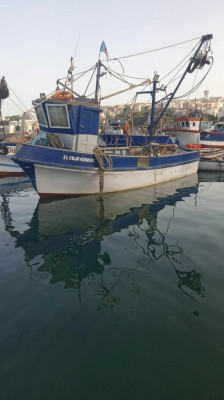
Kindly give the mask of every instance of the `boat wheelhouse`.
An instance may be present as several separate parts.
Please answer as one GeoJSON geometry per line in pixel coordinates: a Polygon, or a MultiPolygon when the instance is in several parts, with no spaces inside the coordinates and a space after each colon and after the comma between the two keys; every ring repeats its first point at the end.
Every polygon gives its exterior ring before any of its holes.
{"type": "Polygon", "coordinates": [[[172,140],[174,143],[178,140],[182,145],[193,144],[198,144],[200,141],[200,120],[198,117],[190,116],[182,116],[178,118],[177,118],[175,124],[173,128],[166,128],[164,129],[164,133],[168,135],[172,140]]]}
{"type": "Polygon", "coordinates": [[[44,144],[50,146],[50,141],[56,140],[54,146],[72,150],[72,151],[91,152],[97,143],[99,124],[99,116],[101,109],[94,99],[90,103],[88,99],[73,98],[67,99],[66,98],[57,100],[53,97],[43,101],[43,96],[33,102],[35,109],[40,129],[40,133],[35,138],[33,142],[34,145],[42,145],[44,144]]]}

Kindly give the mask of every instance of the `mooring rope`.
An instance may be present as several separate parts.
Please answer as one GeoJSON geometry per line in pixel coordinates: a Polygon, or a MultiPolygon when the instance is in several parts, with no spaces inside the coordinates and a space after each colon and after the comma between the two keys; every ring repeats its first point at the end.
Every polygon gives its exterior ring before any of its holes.
{"type": "Polygon", "coordinates": [[[104,171],[110,169],[111,169],[113,164],[112,159],[109,154],[103,152],[101,148],[97,146],[95,146],[94,150],[93,148],[93,153],[95,156],[98,162],[99,166],[99,200],[103,200],[103,196],[104,180],[104,171]]]}

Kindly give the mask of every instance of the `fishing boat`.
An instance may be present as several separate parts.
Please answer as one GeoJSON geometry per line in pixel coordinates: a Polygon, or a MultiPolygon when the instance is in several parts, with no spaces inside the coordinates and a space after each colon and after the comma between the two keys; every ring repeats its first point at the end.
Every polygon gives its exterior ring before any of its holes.
{"type": "Polygon", "coordinates": [[[165,128],[164,127],[163,132],[171,138],[174,143],[178,140],[182,145],[194,144],[199,144],[200,140],[200,120],[201,119],[196,116],[191,115],[185,116],[178,117],[175,122],[174,126],[170,128],[165,128]]]}
{"type": "Polygon", "coordinates": [[[36,130],[32,131],[31,133],[31,131],[27,134],[26,135],[24,130],[23,134],[25,139],[22,139],[22,135],[21,133],[17,134],[11,134],[3,138],[0,142],[0,179],[1,177],[10,176],[24,176],[25,174],[21,167],[13,161],[12,157],[15,155],[16,150],[16,146],[24,141],[30,141],[30,138],[34,137],[36,133],[36,130]]]}
{"type": "Polygon", "coordinates": [[[12,160],[12,156],[14,156],[16,151],[16,146],[21,140],[22,139],[18,140],[14,137],[12,142],[8,139],[3,140],[0,144],[0,178],[8,176],[24,176],[25,174],[21,167],[12,160]]]}
{"type": "MultiPolygon", "coordinates": [[[[118,146],[112,147],[106,146],[98,147],[98,140],[100,105],[99,92],[99,82],[102,75],[101,68],[105,66],[99,58],[96,67],[96,82],[95,97],[91,99],[77,94],[73,89],[73,61],[72,59],[65,85],[58,79],[56,92],[48,98],[44,94],[33,102],[40,128],[40,135],[34,139],[36,143],[20,145],[13,159],[24,171],[30,179],[37,192],[41,197],[62,196],[76,196],[99,193],[102,199],[102,193],[115,192],[149,186],[183,177],[197,172],[199,161],[199,152],[195,150],[184,149],[174,145],[164,145],[153,142],[153,134],[155,129],[186,75],[194,69],[200,68],[209,63],[208,52],[212,35],[204,35],[200,40],[187,68],[180,79],[175,89],[167,98],[165,106],[159,115],[155,118],[156,93],[165,89],[158,87],[158,77],[156,73],[152,81],[148,80],[147,84],[152,84],[152,90],[140,92],[150,94],[152,99],[149,132],[150,141],[148,145],[142,146],[118,146]],[[71,82],[70,88],[67,82],[71,82]]],[[[145,81],[139,86],[146,85],[145,81]]]]}
{"type": "Polygon", "coordinates": [[[189,114],[189,115],[177,118],[174,127],[170,128],[166,128],[162,131],[172,139],[174,144],[177,140],[185,146],[189,144],[200,145],[204,148],[220,148],[224,149],[224,122],[219,122],[214,126],[212,130],[203,129],[200,118],[196,115],[189,114]]]}
{"type": "Polygon", "coordinates": [[[224,122],[217,122],[219,123],[215,124],[214,129],[210,131],[202,131],[200,134],[200,139],[199,143],[201,144],[203,148],[220,148],[224,150],[224,122]]]}
{"type": "MultiPolygon", "coordinates": [[[[4,127],[3,126],[2,138],[1,136],[0,145],[0,179],[1,177],[10,176],[16,176],[25,175],[24,172],[19,165],[18,165],[12,160],[11,156],[15,154],[17,140],[10,140],[8,137],[6,140],[6,136],[4,127]]],[[[6,99],[9,95],[9,91],[8,88],[7,83],[4,76],[1,78],[0,85],[0,120],[2,120],[2,114],[1,110],[2,106],[2,101],[6,99]]]]}
{"type": "Polygon", "coordinates": [[[205,148],[200,150],[199,170],[210,171],[220,172],[224,172],[224,153],[222,149],[205,148]]]}
{"type": "Polygon", "coordinates": [[[224,172],[224,158],[222,157],[223,158],[216,159],[200,158],[199,166],[199,170],[202,171],[209,171],[220,172],[224,172]]]}
{"type": "MultiPolygon", "coordinates": [[[[27,141],[34,137],[38,129],[37,120],[32,119],[32,114],[29,115],[25,112],[20,120],[16,121],[10,121],[8,125],[4,125],[0,126],[0,177],[13,176],[24,176],[25,174],[21,167],[12,160],[12,158],[15,154],[17,144],[23,141],[27,141]]],[[[0,82],[0,123],[2,119],[2,115],[1,111],[2,101],[8,98],[9,94],[7,83],[3,76],[0,82]]]]}
{"type": "Polygon", "coordinates": [[[210,171],[223,172],[224,170],[224,152],[222,148],[209,148],[205,147],[205,148],[201,145],[199,145],[189,144],[184,147],[187,148],[198,149],[200,153],[199,167],[199,171],[203,170],[206,171],[210,171]]]}

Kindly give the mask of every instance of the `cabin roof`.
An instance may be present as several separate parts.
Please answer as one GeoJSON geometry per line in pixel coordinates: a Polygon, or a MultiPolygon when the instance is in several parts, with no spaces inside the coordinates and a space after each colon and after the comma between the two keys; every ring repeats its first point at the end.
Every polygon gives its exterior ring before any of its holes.
{"type": "Polygon", "coordinates": [[[34,105],[37,105],[44,102],[55,104],[69,104],[74,106],[75,105],[82,105],[89,106],[97,108],[100,108],[99,104],[98,104],[96,99],[89,99],[85,97],[79,97],[81,98],[67,99],[62,99],[64,100],[58,99],[54,99],[50,98],[45,100],[42,98],[38,98],[32,101],[33,106],[34,105]]]}
{"type": "Polygon", "coordinates": [[[200,121],[200,118],[193,117],[183,116],[178,118],[177,117],[177,122],[186,121],[200,121]]]}

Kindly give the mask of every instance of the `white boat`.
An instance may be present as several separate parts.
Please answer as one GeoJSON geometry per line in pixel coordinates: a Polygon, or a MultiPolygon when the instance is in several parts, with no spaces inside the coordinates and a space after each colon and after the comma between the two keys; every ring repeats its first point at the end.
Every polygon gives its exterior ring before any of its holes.
{"type": "Polygon", "coordinates": [[[6,140],[0,143],[0,179],[1,177],[10,176],[24,176],[25,174],[21,167],[12,160],[12,156],[16,155],[15,154],[17,142],[15,141],[11,142],[6,140]]]}
{"type": "MultiPolygon", "coordinates": [[[[22,120],[18,121],[10,121],[8,125],[4,125],[0,126],[0,177],[11,176],[21,176],[25,175],[25,174],[21,167],[12,160],[12,158],[15,154],[17,144],[23,142],[22,135],[26,141],[35,135],[38,128],[36,119],[32,120],[32,113],[25,118],[26,114],[25,112],[22,120]]],[[[9,91],[4,76],[0,82],[0,119],[2,119],[1,114],[1,101],[9,96],[9,91]]]]}
{"type": "MultiPolygon", "coordinates": [[[[9,176],[13,176],[24,175],[24,173],[20,166],[15,163],[14,162],[11,157],[15,154],[16,144],[16,142],[8,142],[4,140],[6,136],[6,132],[4,128],[3,129],[3,136],[1,137],[0,146],[0,177],[9,176]]],[[[0,117],[2,120],[1,107],[1,102],[9,96],[9,92],[7,84],[4,77],[3,76],[0,82],[0,117]]]]}
{"type": "Polygon", "coordinates": [[[199,164],[199,170],[202,171],[211,171],[220,172],[224,172],[224,158],[223,160],[205,159],[201,158],[199,164]]]}
{"type": "MultiPolygon", "coordinates": [[[[3,139],[0,143],[0,177],[5,176],[24,176],[25,174],[21,167],[13,161],[12,157],[15,155],[16,150],[16,146],[20,143],[22,143],[22,140],[21,135],[9,135],[7,138],[3,139]]],[[[26,139],[27,141],[27,136],[26,139]]]]}
{"type": "Polygon", "coordinates": [[[170,128],[166,128],[163,130],[165,134],[169,136],[172,140],[174,144],[175,143],[177,139],[182,145],[195,144],[199,144],[200,140],[200,120],[198,117],[192,116],[182,116],[178,118],[177,117],[174,127],[170,128]]]}
{"type": "Polygon", "coordinates": [[[176,143],[177,139],[183,146],[190,145],[198,145],[204,148],[220,148],[224,149],[224,122],[219,122],[215,124],[212,130],[208,130],[208,126],[205,130],[201,125],[200,119],[196,116],[182,116],[176,119],[176,123],[173,128],[166,128],[162,131],[172,139],[173,143],[176,143]]]}
{"type": "MultiPolygon", "coordinates": [[[[210,42],[212,35],[206,35],[201,38],[197,48],[176,88],[168,100],[160,116],[155,119],[155,109],[156,93],[160,90],[165,90],[157,88],[158,78],[156,74],[152,82],[153,87],[151,92],[152,99],[150,131],[150,144],[146,146],[98,147],[99,116],[100,110],[98,95],[99,91],[99,79],[102,65],[106,68],[99,59],[97,66],[97,81],[94,99],[89,99],[74,92],[72,85],[70,89],[58,79],[57,83],[64,87],[62,91],[57,90],[55,94],[49,98],[43,96],[33,102],[40,127],[40,137],[35,139],[35,144],[22,144],[13,158],[29,177],[34,187],[40,196],[75,196],[99,193],[115,192],[148,186],[177,179],[197,172],[199,161],[199,152],[186,150],[175,145],[166,146],[153,143],[153,133],[156,125],[170,103],[187,73],[191,72],[192,65],[199,69],[207,63],[207,53],[202,53],[201,48],[210,42]],[[197,62],[199,58],[203,61],[203,65],[197,62]]],[[[71,64],[66,82],[73,82],[73,64],[71,64]]]]}
{"type": "Polygon", "coordinates": [[[201,120],[200,127],[203,132],[209,132],[214,131],[215,127],[216,124],[214,122],[210,121],[202,121],[201,120]]]}
{"type": "Polygon", "coordinates": [[[224,153],[222,149],[206,149],[208,148],[200,150],[200,154],[199,169],[201,171],[207,171],[224,172],[224,159],[223,157],[224,153]]]}

